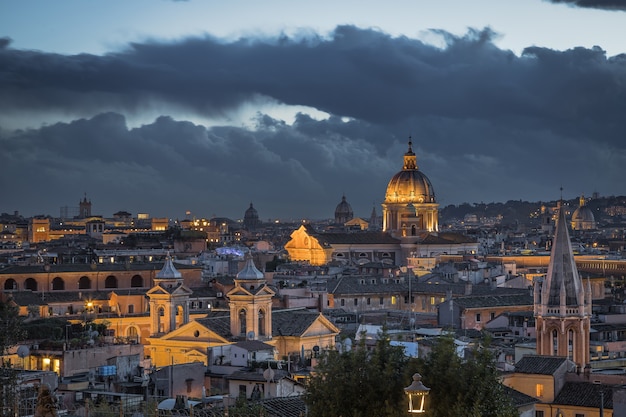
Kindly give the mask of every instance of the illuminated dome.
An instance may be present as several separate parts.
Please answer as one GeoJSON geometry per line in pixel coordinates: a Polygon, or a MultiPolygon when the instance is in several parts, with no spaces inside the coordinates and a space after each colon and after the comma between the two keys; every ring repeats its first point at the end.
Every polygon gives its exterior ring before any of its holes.
{"type": "Polygon", "coordinates": [[[573,230],[589,230],[596,229],[596,224],[595,217],[592,211],[586,204],[584,196],[581,196],[579,202],[579,207],[573,212],[571,220],[571,225],[573,230]]]}
{"type": "Polygon", "coordinates": [[[433,187],[428,177],[419,171],[416,161],[416,156],[412,149],[412,142],[409,137],[408,150],[404,155],[404,162],[402,170],[393,176],[388,184],[384,200],[382,204],[383,212],[383,232],[390,232],[392,236],[410,239],[415,239],[424,232],[438,232],[438,208],[433,187]]]}
{"type": "Polygon", "coordinates": [[[433,186],[427,176],[420,171],[417,166],[415,153],[412,150],[412,143],[410,140],[408,150],[404,155],[404,162],[403,169],[392,177],[388,184],[385,197],[385,203],[436,203],[435,195],[433,186]]]}
{"type": "Polygon", "coordinates": [[[340,224],[344,224],[349,221],[353,219],[353,211],[351,206],[346,200],[345,194],[341,201],[337,206],[335,212],[335,223],[340,224]]]}

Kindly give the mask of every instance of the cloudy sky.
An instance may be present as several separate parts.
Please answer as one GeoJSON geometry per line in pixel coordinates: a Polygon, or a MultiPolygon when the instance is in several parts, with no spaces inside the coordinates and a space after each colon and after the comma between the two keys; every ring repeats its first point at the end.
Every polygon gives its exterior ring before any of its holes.
{"type": "Polygon", "coordinates": [[[263,219],[329,218],[345,193],[357,216],[368,217],[375,206],[379,213],[387,182],[399,169],[411,135],[420,169],[431,179],[439,204],[557,199],[561,185],[566,199],[582,194],[625,195],[626,151],[626,8],[621,0],[496,0],[318,1],[98,0],[3,0],[0,7],[0,212],[59,215],[61,206],[76,206],[85,193],[93,204],[93,212],[108,217],[118,210],[183,219],[187,210],[197,217],[223,216],[240,219],[252,201],[263,219]]]}

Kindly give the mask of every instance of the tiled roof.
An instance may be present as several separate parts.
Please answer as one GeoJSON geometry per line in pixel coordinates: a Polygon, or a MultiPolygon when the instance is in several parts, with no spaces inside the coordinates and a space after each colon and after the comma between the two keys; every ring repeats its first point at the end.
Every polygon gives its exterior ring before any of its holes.
{"type": "Polygon", "coordinates": [[[262,400],[259,404],[265,409],[267,417],[300,417],[306,414],[305,402],[301,396],[292,396],[294,397],[273,398],[262,400]]]}
{"type": "Polygon", "coordinates": [[[420,243],[425,244],[449,244],[472,243],[476,243],[475,239],[461,234],[453,233],[442,233],[434,234],[430,233],[424,237],[420,243]]]}
{"type": "Polygon", "coordinates": [[[257,340],[248,340],[244,341],[241,341],[234,344],[236,346],[246,350],[250,352],[257,351],[269,350],[273,350],[274,348],[273,346],[257,340]]]}
{"type": "MultiPolygon", "coordinates": [[[[343,276],[335,280],[329,280],[327,283],[330,293],[335,295],[370,294],[390,293],[395,292],[408,294],[408,279],[396,283],[396,278],[387,278],[379,275],[375,276],[365,275],[353,275],[351,276],[343,276]],[[387,280],[386,284],[383,280],[387,280]]],[[[443,294],[450,290],[454,295],[464,294],[464,284],[430,284],[417,282],[417,279],[413,277],[411,283],[411,291],[414,293],[423,293],[430,294],[434,293],[443,294]]]]}
{"type": "Polygon", "coordinates": [[[533,404],[539,402],[536,398],[532,397],[505,385],[503,385],[504,389],[505,395],[511,399],[514,406],[518,408],[523,406],[533,404]]]}
{"type": "Polygon", "coordinates": [[[226,339],[230,339],[232,336],[230,326],[230,315],[228,311],[213,311],[208,313],[206,317],[202,318],[196,319],[196,321],[214,332],[220,336],[226,339]]]}
{"type": "MultiPolygon", "coordinates": [[[[306,413],[306,408],[304,400],[302,396],[292,396],[288,397],[269,398],[249,403],[247,404],[250,406],[260,405],[264,409],[265,413],[263,415],[267,417],[303,417],[306,413]]],[[[226,414],[221,406],[220,409],[212,409],[211,416],[226,415],[226,414]]]]}
{"type": "Polygon", "coordinates": [[[527,291],[525,294],[509,295],[494,295],[474,296],[463,296],[452,299],[454,303],[466,309],[473,308],[495,307],[508,306],[533,306],[533,298],[527,291]]]}
{"type": "Polygon", "coordinates": [[[288,309],[286,310],[276,310],[272,312],[272,335],[276,337],[281,336],[301,336],[315,321],[320,314],[316,312],[310,312],[304,309],[294,310],[288,309]]]}
{"type": "MultiPolygon", "coordinates": [[[[249,371],[251,370],[240,370],[226,376],[227,379],[231,380],[254,381],[263,382],[267,381],[263,373],[264,369],[249,371]]],[[[273,383],[279,380],[288,376],[288,372],[285,370],[273,369],[274,374],[272,379],[273,383]]]]}
{"type": "Polygon", "coordinates": [[[18,306],[39,305],[43,305],[47,304],[42,300],[41,294],[37,294],[30,291],[19,291],[17,292],[13,292],[9,294],[9,298],[13,300],[18,306]]]}
{"type": "Polygon", "coordinates": [[[612,402],[613,387],[609,385],[589,383],[590,382],[566,382],[554,400],[553,404],[558,405],[565,405],[595,408],[599,408],[600,404],[601,392],[603,392],[604,398],[604,409],[613,409],[613,400],[612,402]]]}
{"type": "Polygon", "coordinates": [[[397,239],[392,237],[390,234],[382,232],[366,232],[344,233],[319,233],[311,232],[312,229],[307,229],[307,232],[314,237],[322,244],[326,243],[330,245],[337,244],[398,244],[401,242],[397,239]]]}
{"type": "Polygon", "coordinates": [[[565,357],[534,355],[526,355],[515,364],[515,372],[529,374],[553,375],[560,367],[568,361],[565,357]]]}

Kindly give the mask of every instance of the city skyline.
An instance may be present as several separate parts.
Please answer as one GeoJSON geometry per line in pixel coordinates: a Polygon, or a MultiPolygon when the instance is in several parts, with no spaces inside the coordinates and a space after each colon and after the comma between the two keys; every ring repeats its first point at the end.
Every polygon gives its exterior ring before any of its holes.
{"type": "Polygon", "coordinates": [[[358,217],[368,217],[374,206],[379,214],[388,180],[402,168],[402,158],[411,136],[419,167],[433,183],[439,205],[516,200],[551,201],[558,198],[562,186],[567,200],[583,194],[621,195],[626,154],[624,109],[626,105],[626,61],[623,47],[625,6],[607,1],[491,1],[397,2],[380,7],[376,2],[342,3],[273,2],[267,6],[245,1],[217,5],[194,1],[55,3],[31,0],[0,3],[0,124],[0,187],[4,192],[0,212],[59,215],[60,207],[76,205],[85,193],[94,202],[94,213],[108,217],[120,210],[182,219],[187,211],[200,216],[241,217],[252,201],[261,219],[329,218],[344,194],[358,217]]]}

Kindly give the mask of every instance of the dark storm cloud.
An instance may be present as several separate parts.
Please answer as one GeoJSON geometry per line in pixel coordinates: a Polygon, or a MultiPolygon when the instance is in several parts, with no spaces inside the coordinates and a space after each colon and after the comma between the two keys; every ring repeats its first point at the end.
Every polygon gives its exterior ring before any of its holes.
{"type": "Polygon", "coordinates": [[[342,26],[328,38],[309,36],[224,42],[208,37],[168,43],[146,42],[106,56],[82,55],[68,56],[12,49],[7,41],[0,50],[0,112],[21,117],[46,112],[84,116],[77,121],[13,132],[0,128],[0,184],[6,189],[33,189],[32,184],[46,181],[48,196],[15,194],[18,204],[0,209],[12,211],[41,199],[60,205],[69,205],[91,189],[107,202],[105,216],[120,209],[148,211],[155,206],[167,214],[189,210],[238,217],[252,200],[262,217],[281,216],[330,217],[344,192],[358,215],[367,218],[375,201],[378,211],[388,179],[400,169],[408,135],[412,135],[420,166],[432,180],[441,204],[516,199],[554,199],[561,184],[574,195],[584,192],[619,193],[626,156],[626,123],[622,114],[626,104],[626,55],[608,57],[600,47],[559,51],[538,47],[527,48],[521,56],[494,46],[492,30],[472,31],[460,37],[441,32],[448,45],[443,49],[404,37],[394,38],[378,31],[342,26]],[[152,107],[182,109],[206,118],[227,112],[249,102],[266,99],[274,102],[314,107],[332,115],[326,121],[299,114],[293,126],[259,112],[253,127],[206,127],[165,115],[139,128],[127,128],[126,117],[152,107]]]}
{"type": "Polygon", "coordinates": [[[563,3],[579,7],[587,8],[591,8],[613,10],[619,10],[626,11],[626,3],[622,0],[549,0],[550,2],[555,3],[563,3]]]}

